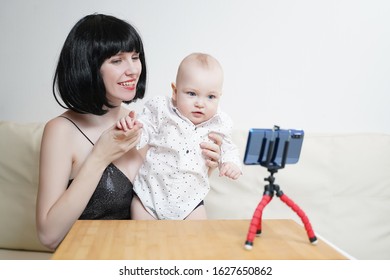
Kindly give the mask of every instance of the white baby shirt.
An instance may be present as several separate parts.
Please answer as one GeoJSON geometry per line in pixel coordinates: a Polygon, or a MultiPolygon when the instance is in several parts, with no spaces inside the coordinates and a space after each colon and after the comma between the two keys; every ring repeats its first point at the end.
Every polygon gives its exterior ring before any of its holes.
{"type": "Polygon", "coordinates": [[[223,142],[221,146],[221,162],[234,162],[237,166],[241,166],[238,149],[232,142],[231,137],[232,121],[227,115],[219,110],[216,115],[206,122],[195,125],[185,117],[173,106],[171,98],[164,96],[157,96],[146,102],[143,112],[138,116],[138,120],[143,123],[143,130],[138,149],[148,144],[150,146],[144,163],[140,169],[134,183],[134,190],[149,213],[157,219],[185,219],[205,197],[210,188],[208,180],[208,168],[201,152],[200,143],[210,141],[207,135],[211,132],[217,133],[223,136],[223,142]]]}

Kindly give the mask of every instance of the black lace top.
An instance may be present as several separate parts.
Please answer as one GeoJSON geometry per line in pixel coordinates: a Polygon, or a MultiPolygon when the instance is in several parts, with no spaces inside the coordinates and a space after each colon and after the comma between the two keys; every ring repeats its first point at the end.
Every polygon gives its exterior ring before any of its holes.
{"type": "MultiPolygon", "coordinates": [[[[100,220],[119,219],[130,219],[130,206],[133,195],[133,186],[129,179],[113,164],[110,164],[104,171],[95,191],[89,201],[85,209],[79,219],[83,220],[102,219],[100,220]]],[[[69,180],[69,185],[73,181],[69,180]]]]}

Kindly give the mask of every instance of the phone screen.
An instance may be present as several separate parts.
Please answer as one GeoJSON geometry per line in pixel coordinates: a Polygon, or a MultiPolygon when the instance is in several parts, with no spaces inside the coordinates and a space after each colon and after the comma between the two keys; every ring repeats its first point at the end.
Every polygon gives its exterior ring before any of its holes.
{"type": "Polygon", "coordinates": [[[249,132],[244,159],[244,164],[249,165],[253,165],[255,164],[267,166],[269,165],[274,166],[278,166],[282,165],[283,155],[287,152],[286,157],[285,164],[293,164],[298,162],[301,151],[304,135],[304,130],[288,129],[280,129],[276,130],[272,129],[258,129],[254,128],[249,130],[249,132]]]}

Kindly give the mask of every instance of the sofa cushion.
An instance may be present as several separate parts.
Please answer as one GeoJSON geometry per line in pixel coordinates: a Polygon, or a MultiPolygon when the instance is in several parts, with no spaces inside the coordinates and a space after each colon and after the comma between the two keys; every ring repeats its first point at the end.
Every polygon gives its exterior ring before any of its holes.
{"type": "Polygon", "coordinates": [[[0,260],[50,260],[54,253],[50,252],[33,251],[27,250],[16,250],[0,249],[0,260]]]}
{"type": "Polygon", "coordinates": [[[37,191],[39,167],[39,155],[40,145],[44,124],[22,124],[0,121],[0,224],[1,228],[0,233],[0,248],[42,251],[49,251],[39,241],[36,233],[35,216],[36,197],[37,191]]]}

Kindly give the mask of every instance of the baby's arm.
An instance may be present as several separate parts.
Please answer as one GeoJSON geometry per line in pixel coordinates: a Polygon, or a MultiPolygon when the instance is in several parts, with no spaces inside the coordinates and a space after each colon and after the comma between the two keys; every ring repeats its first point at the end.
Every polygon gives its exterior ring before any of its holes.
{"type": "Polygon", "coordinates": [[[221,176],[225,176],[229,178],[234,180],[238,179],[241,174],[242,174],[241,170],[237,165],[232,162],[226,162],[222,164],[220,168],[220,172],[219,175],[221,176]]]}

